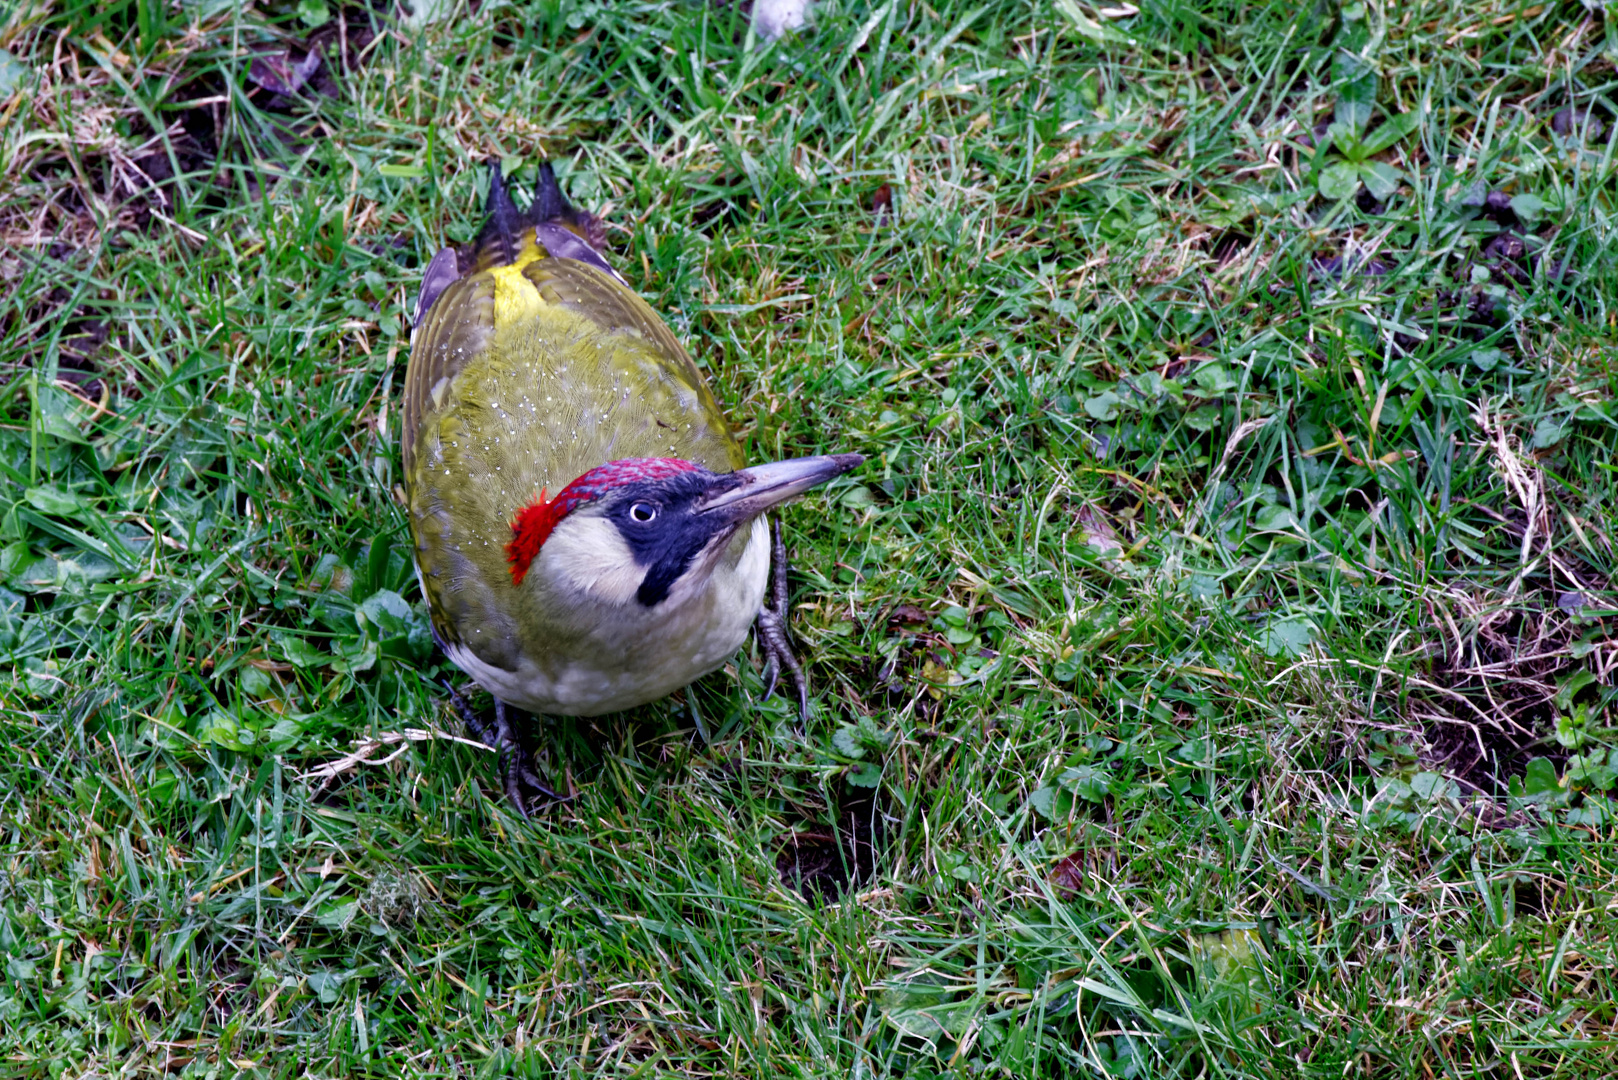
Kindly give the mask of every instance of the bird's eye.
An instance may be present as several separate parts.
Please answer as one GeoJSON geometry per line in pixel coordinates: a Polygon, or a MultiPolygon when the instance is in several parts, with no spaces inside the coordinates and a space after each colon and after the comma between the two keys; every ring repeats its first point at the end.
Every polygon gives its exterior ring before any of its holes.
{"type": "Polygon", "coordinates": [[[642,502],[632,505],[629,511],[630,517],[638,523],[649,523],[657,517],[657,508],[651,504],[642,502]]]}

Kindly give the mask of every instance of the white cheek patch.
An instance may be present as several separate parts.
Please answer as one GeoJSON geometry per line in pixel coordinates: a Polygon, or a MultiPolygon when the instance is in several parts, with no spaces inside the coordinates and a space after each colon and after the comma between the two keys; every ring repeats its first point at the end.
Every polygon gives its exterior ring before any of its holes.
{"type": "Polygon", "coordinates": [[[634,603],[646,570],[639,566],[615,526],[605,518],[574,513],[563,519],[546,540],[536,562],[543,565],[544,577],[565,592],[585,595],[602,604],[620,606],[634,603]]]}

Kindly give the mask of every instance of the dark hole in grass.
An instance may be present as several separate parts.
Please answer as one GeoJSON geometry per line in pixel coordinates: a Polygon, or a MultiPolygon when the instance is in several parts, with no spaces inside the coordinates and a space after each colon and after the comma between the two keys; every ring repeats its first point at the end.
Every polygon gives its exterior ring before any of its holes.
{"type": "Polygon", "coordinates": [[[776,855],[776,867],[784,884],[808,898],[813,897],[823,901],[834,901],[850,890],[866,884],[874,875],[876,858],[885,834],[878,789],[865,789],[844,783],[836,821],[828,828],[823,821],[808,822],[806,830],[793,832],[784,838],[776,855]]]}
{"type": "Polygon", "coordinates": [[[1480,725],[1471,727],[1451,721],[1442,721],[1432,725],[1427,732],[1432,756],[1444,765],[1446,770],[1473,791],[1499,797],[1506,795],[1510,776],[1522,774],[1528,760],[1535,756],[1558,756],[1531,752],[1536,740],[1515,736],[1506,730],[1480,725]]]}
{"type": "Polygon", "coordinates": [[[1543,588],[1525,594],[1523,607],[1476,614],[1463,654],[1435,667],[1431,678],[1439,686],[1464,697],[1475,709],[1454,700],[1438,700],[1418,688],[1412,695],[1425,721],[1430,758],[1472,790],[1500,798],[1508,794],[1510,779],[1522,776],[1530,759],[1546,758],[1560,771],[1569,753],[1555,738],[1559,712],[1554,698],[1558,684],[1575,666],[1570,650],[1581,628],[1556,607],[1556,594],[1543,588]]]}
{"type": "Polygon", "coordinates": [[[1357,254],[1335,254],[1329,255],[1321,254],[1311,260],[1311,274],[1317,281],[1332,280],[1343,280],[1354,277],[1379,278],[1387,276],[1392,268],[1386,260],[1357,254]]]}
{"type": "MultiPolygon", "coordinates": [[[[131,226],[144,231],[157,219],[156,214],[174,215],[176,190],[189,191],[197,181],[205,181],[219,158],[219,137],[225,122],[222,100],[228,89],[219,75],[208,71],[175,90],[173,99],[207,101],[210,105],[187,108],[178,115],[178,131],[170,130],[148,152],[130,161],[136,175],[126,177],[122,189],[130,193],[125,204],[131,226]]],[[[211,201],[206,195],[195,201],[210,209],[224,209],[231,201],[222,197],[211,201]]],[[[151,140],[153,133],[143,120],[134,123],[135,133],[151,140]]]]}
{"type": "Polygon", "coordinates": [[[1383,215],[1386,211],[1386,204],[1378,199],[1366,188],[1362,187],[1356,196],[1356,206],[1362,213],[1375,217],[1383,215]]]}
{"type": "Polygon", "coordinates": [[[1513,885],[1513,906],[1516,913],[1528,915],[1537,918],[1545,918],[1554,913],[1565,891],[1557,881],[1538,878],[1517,880],[1513,885]]]}
{"type": "Polygon", "coordinates": [[[696,205],[692,212],[692,224],[700,230],[708,232],[715,228],[738,225],[747,218],[745,207],[749,197],[749,186],[746,176],[729,176],[720,174],[702,187],[713,196],[696,205]]]}
{"type": "Polygon", "coordinates": [[[1564,106],[1551,115],[1550,128],[1554,134],[1565,137],[1578,135],[1593,145],[1605,144],[1611,139],[1613,132],[1613,117],[1610,111],[1598,105],[1590,106],[1564,106]]]}
{"type": "Polygon", "coordinates": [[[334,809],[349,810],[363,803],[366,795],[365,775],[357,770],[339,774],[313,788],[310,793],[310,800],[317,805],[334,809]]]}
{"type": "Polygon", "coordinates": [[[1219,234],[1213,241],[1211,249],[1214,260],[1218,267],[1223,268],[1247,250],[1253,241],[1251,235],[1240,230],[1232,229],[1219,234]]]}
{"type": "Polygon", "coordinates": [[[1248,784],[1243,787],[1239,797],[1239,804],[1244,812],[1251,813],[1257,812],[1261,806],[1260,791],[1257,784],[1248,784]]]}

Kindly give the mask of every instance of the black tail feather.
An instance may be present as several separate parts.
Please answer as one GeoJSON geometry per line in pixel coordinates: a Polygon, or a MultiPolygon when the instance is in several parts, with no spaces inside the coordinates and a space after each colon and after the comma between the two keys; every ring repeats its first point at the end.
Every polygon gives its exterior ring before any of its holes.
{"type": "Polygon", "coordinates": [[[488,163],[490,180],[489,192],[486,207],[487,219],[478,237],[477,247],[484,250],[492,243],[499,243],[503,262],[508,264],[516,260],[516,238],[527,223],[514,204],[504,182],[499,159],[491,159],[488,163]]]}
{"type": "Polygon", "coordinates": [[[546,161],[540,163],[535,191],[530,205],[528,218],[531,224],[538,225],[560,219],[572,224],[576,214],[561,190],[550,163],[546,161]]]}
{"type": "Polygon", "coordinates": [[[463,249],[459,266],[463,272],[470,266],[494,266],[515,264],[519,253],[519,242],[526,230],[533,228],[536,239],[550,256],[578,259],[619,277],[599,254],[606,250],[604,231],[599,219],[572,206],[563,193],[550,162],[540,162],[538,180],[526,213],[517,211],[497,158],[487,161],[490,181],[485,222],[471,249],[463,249]]]}

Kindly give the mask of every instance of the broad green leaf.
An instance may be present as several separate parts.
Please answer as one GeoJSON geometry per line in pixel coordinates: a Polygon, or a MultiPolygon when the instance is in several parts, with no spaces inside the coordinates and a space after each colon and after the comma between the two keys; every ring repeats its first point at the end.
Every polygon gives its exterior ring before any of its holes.
{"type": "Polygon", "coordinates": [[[1556,718],[1555,737],[1559,744],[1569,749],[1576,750],[1582,747],[1588,738],[1588,719],[1586,707],[1582,703],[1571,713],[1559,713],[1556,718]]]}
{"type": "Polygon", "coordinates": [[[1235,988],[1249,994],[1264,989],[1264,960],[1268,958],[1258,931],[1240,928],[1222,933],[1199,935],[1192,938],[1191,942],[1198,978],[1206,992],[1235,988]]]}
{"type": "Polygon", "coordinates": [[[1029,797],[1028,806],[1045,819],[1055,821],[1066,820],[1071,814],[1076,800],[1072,793],[1056,786],[1047,786],[1035,790],[1029,797]]]}
{"type": "Polygon", "coordinates": [[[345,642],[339,644],[334,655],[329,660],[332,670],[339,673],[354,674],[368,670],[375,666],[379,658],[378,644],[373,640],[368,639],[361,643],[345,642]]]}
{"type": "Polygon", "coordinates": [[[1412,133],[1420,125],[1420,113],[1408,112],[1392,116],[1374,131],[1365,136],[1361,144],[1361,149],[1364,155],[1369,156],[1385,151],[1412,133]]]}
{"type": "Polygon", "coordinates": [[[1298,528],[1298,522],[1290,509],[1281,505],[1270,505],[1262,508],[1253,516],[1254,527],[1262,531],[1275,531],[1292,530],[1298,528]]]}
{"type": "Polygon", "coordinates": [[[299,669],[306,669],[323,667],[331,661],[331,655],[304,639],[285,632],[272,633],[272,639],[278,647],[284,659],[299,669]]]}
{"type": "Polygon", "coordinates": [[[863,485],[853,485],[842,494],[840,501],[842,505],[851,509],[858,510],[873,506],[877,503],[873,492],[863,485]]]}
{"type": "Polygon", "coordinates": [[[1328,128],[1322,147],[1335,147],[1341,155],[1350,161],[1357,162],[1365,156],[1363,145],[1360,141],[1357,131],[1344,121],[1334,121],[1328,128]]]}
{"type": "Polygon", "coordinates": [[[1561,790],[1555,766],[1548,758],[1534,758],[1529,761],[1524,772],[1522,790],[1529,797],[1544,795],[1558,794],[1561,790]]]}
{"type": "Polygon", "coordinates": [[[43,659],[36,657],[28,657],[22,662],[21,669],[30,696],[44,698],[53,697],[64,689],[67,684],[62,679],[59,666],[54,659],[43,659]]]}
{"type": "Polygon", "coordinates": [[[178,779],[172,771],[165,769],[159,769],[143,789],[143,794],[160,805],[166,806],[172,803],[179,788],[178,779]]]}
{"type": "Polygon", "coordinates": [[[1374,197],[1380,201],[1385,200],[1395,193],[1404,177],[1400,171],[1381,162],[1364,161],[1358,167],[1360,177],[1374,197]]]}
{"type": "Polygon", "coordinates": [[[1457,784],[1441,774],[1427,771],[1423,771],[1415,774],[1409,781],[1410,788],[1416,796],[1430,802],[1460,798],[1461,793],[1457,784]]]}
{"type": "Polygon", "coordinates": [[[418,28],[442,21],[450,17],[458,6],[460,0],[410,0],[407,6],[408,14],[405,20],[407,25],[418,28]]]}
{"type": "Polygon", "coordinates": [[[1532,440],[1532,448],[1537,449],[1545,449],[1561,443],[1567,436],[1569,429],[1566,418],[1544,417],[1536,425],[1532,440]]]}
{"type": "Polygon", "coordinates": [[[60,516],[71,516],[84,508],[85,503],[76,493],[52,486],[29,488],[23,496],[30,505],[44,513],[60,516]]]}
{"type": "MultiPolygon", "coordinates": [[[[344,929],[353,919],[358,911],[359,901],[353,898],[327,900],[318,906],[315,918],[317,923],[329,929],[338,930],[344,929]]],[[[317,975],[310,975],[310,983],[313,990],[317,975]]],[[[340,984],[341,979],[333,979],[334,983],[340,984]]]]}
{"type": "Polygon", "coordinates": [[[883,1014],[884,1020],[905,1036],[934,1042],[941,1037],[953,1037],[964,1033],[970,1025],[976,1010],[970,1003],[936,1005],[929,1008],[908,1008],[885,1010],[883,1014]]]}
{"type": "Polygon", "coordinates": [[[1370,119],[1377,94],[1378,81],[1376,68],[1367,58],[1348,48],[1339,47],[1334,53],[1333,64],[1332,88],[1338,96],[1333,119],[1344,125],[1358,137],[1365,129],[1370,119]]]}
{"type": "Polygon", "coordinates": [[[261,733],[262,741],[268,751],[272,753],[281,753],[290,749],[301,741],[303,734],[303,725],[293,718],[282,716],[271,727],[261,733]]]}
{"type": "Polygon", "coordinates": [[[839,753],[846,757],[857,759],[863,758],[865,750],[860,742],[858,730],[853,724],[841,724],[833,735],[832,742],[834,749],[839,753]]]}
{"type": "Polygon", "coordinates": [[[1603,830],[1609,827],[1618,817],[1618,803],[1587,791],[1580,806],[1567,812],[1566,820],[1569,825],[1587,826],[1593,829],[1603,830]]]}
{"type": "Polygon", "coordinates": [[[1185,418],[1185,424],[1193,430],[1204,433],[1214,429],[1220,423],[1222,415],[1222,407],[1216,404],[1210,404],[1203,406],[1188,413],[1185,418]]]}
{"type": "Polygon", "coordinates": [[[1085,765],[1066,769],[1057,778],[1057,783],[1061,788],[1090,802],[1101,803],[1111,791],[1111,776],[1106,770],[1085,765]]]}
{"type": "Polygon", "coordinates": [[[846,777],[848,783],[854,786],[864,788],[876,788],[880,784],[882,773],[882,767],[879,763],[867,762],[851,770],[846,777]]]}
{"type": "Polygon", "coordinates": [[[94,412],[94,408],[72,394],[53,386],[41,386],[38,391],[37,402],[40,425],[42,432],[66,442],[83,445],[89,444],[80,427],[94,412]]]}
{"type": "Polygon", "coordinates": [[[1338,201],[1354,196],[1360,185],[1360,173],[1357,165],[1349,161],[1342,161],[1329,166],[1320,173],[1318,185],[1321,195],[1333,201],[1338,201]]]}
{"type": "Polygon", "coordinates": [[[356,617],[362,628],[375,635],[394,634],[406,630],[413,614],[410,604],[396,593],[388,590],[379,590],[368,597],[355,609],[356,617]]]}
{"type": "Polygon", "coordinates": [[[1196,368],[1191,380],[1193,392],[1204,397],[1213,397],[1221,395],[1237,388],[1239,384],[1225,365],[1220,363],[1203,363],[1196,368]]]}
{"type": "Polygon", "coordinates": [[[1582,690],[1589,686],[1598,684],[1599,680],[1593,672],[1579,669],[1560,681],[1553,701],[1557,708],[1565,710],[1571,708],[1575,696],[1582,690]]]}
{"type": "Polygon", "coordinates": [[[1297,657],[1302,655],[1312,640],[1313,631],[1309,621],[1295,616],[1276,620],[1270,623],[1260,635],[1259,642],[1261,649],[1268,655],[1274,657],[1297,657]]]}
{"type": "Polygon", "coordinates": [[[8,579],[22,572],[39,559],[24,541],[17,541],[0,548],[0,580],[8,579]]]}
{"type": "Polygon", "coordinates": [[[1572,756],[1568,759],[1566,773],[1568,781],[1581,787],[1604,791],[1618,785],[1618,750],[1608,751],[1598,749],[1589,754],[1572,756]]]}
{"type": "Polygon", "coordinates": [[[233,751],[244,752],[257,743],[256,732],[250,727],[240,724],[235,717],[221,709],[215,709],[201,720],[200,735],[202,740],[233,751]]]}
{"type": "Polygon", "coordinates": [[[1055,6],[1058,12],[1065,17],[1071,26],[1086,38],[1098,44],[1106,44],[1111,43],[1131,46],[1135,44],[1134,39],[1106,24],[1097,22],[1091,18],[1075,0],[1056,0],[1055,6]]]}
{"type": "Polygon", "coordinates": [[[1525,193],[1514,196],[1510,201],[1510,205],[1513,212],[1525,225],[1536,225],[1544,216],[1549,205],[1542,199],[1532,194],[1525,193]]]}
{"type": "Polygon", "coordinates": [[[1117,416],[1118,408],[1122,401],[1121,397],[1112,390],[1107,390],[1087,399],[1084,404],[1085,411],[1095,419],[1101,421],[1111,421],[1117,416]]]}
{"type": "Polygon", "coordinates": [[[6,99],[21,86],[23,82],[33,71],[31,66],[20,61],[9,51],[0,50],[0,101],[6,99]]]}

